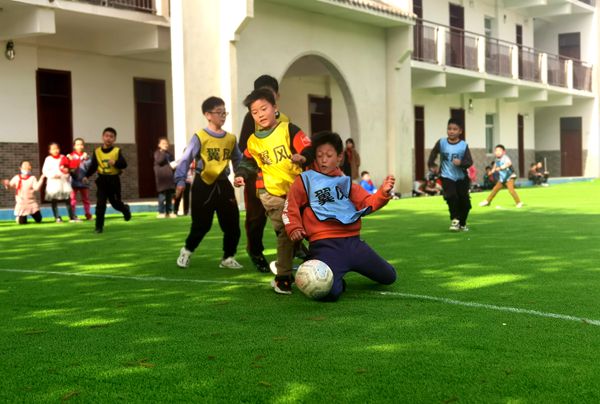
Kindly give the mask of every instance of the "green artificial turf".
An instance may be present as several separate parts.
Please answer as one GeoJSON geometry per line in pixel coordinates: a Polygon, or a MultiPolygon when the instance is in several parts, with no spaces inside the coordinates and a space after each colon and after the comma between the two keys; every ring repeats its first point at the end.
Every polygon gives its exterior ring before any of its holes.
{"type": "MultiPolygon", "coordinates": [[[[392,201],[387,207],[364,220],[363,238],[398,269],[398,281],[390,287],[378,286],[355,274],[347,276],[348,289],[339,302],[327,304],[310,301],[296,290],[292,296],[277,296],[269,287],[270,276],[255,271],[244,253],[245,239],[241,238],[239,259],[244,270],[219,269],[221,234],[217,222],[192,258],[189,270],[178,269],[174,263],[189,228],[190,218],[156,220],[152,214],[137,215],[127,224],[118,216],[108,218],[103,235],[93,234],[93,223],[28,225],[0,224],[1,259],[0,264],[0,402],[257,402],[280,403],[305,402],[384,402],[467,403],[600,402],[600,321],[600,283],[599,181],[518,190],[526,206],[518,211],[507,192],[502,190],[490,208],[476,206],[488,193],[473,194],[469,233],[450,233],[446,204],[438,197],[392,201]],[[573,319],[545,317],[549,312],[578,318],[573,319]],[[495,307],[462,305],[458,302],[486,304],[495,307]],[[498,307],[532,312],[500,311],[498,307]],[[433,300],[415,295],[451,300],[433,300]]],[[[270,229],[264,233],[269,255],[274,255],[274,235],[270,229]]]]}

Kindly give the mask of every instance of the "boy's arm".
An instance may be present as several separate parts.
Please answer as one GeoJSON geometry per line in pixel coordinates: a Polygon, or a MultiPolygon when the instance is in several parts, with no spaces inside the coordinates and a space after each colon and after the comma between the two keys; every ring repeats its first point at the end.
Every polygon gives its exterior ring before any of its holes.
{"type": "Polygon", "coordinates": [[[282,215],[282,219],[288,236],[294,241],[298,241],[304,238],[306,234],[305,230],[303,226],[301,213],[300,209],[308,203],[307,197],[301,177],[298,175],[292,184],[285,203],[282,215]]]}
{"type": "Polygon", "coordinates": [[[91,155],[90,159],[90,163],[88,167],[85,171],[85,177],[89,177],[91,176],[97,171],[98,167],[98,162],[96,157],[96,153],[95,152],[91,155]]]}
{"type": "Polygon", "coordinates": [[[465,153],[461,162],[461,168],[467,169],[468,168],[472,166],[473,162],[470,150],[467,144],[466,148],[465,153]]]}
{"type": "Polygon", "coordinates": [[[240,164],[243,158],[243,156],[238,146],[237,141],[232,151],[231,158],[232,165],[234,172],[236,171],[240,164]]]}
{"type": "Polygon", "coordinates": [[[180,158],[174,174],[174,181],[178,187],[185,187],[185,181],[187,177],[190,167],[193,162],[195,157],[200,153],[201,147],[201,143],[197,135],[193,135],[190,140],[183,154],[180,158]]]}
{"type": "Polygon", "coordinates": [[[290,141],[290,148],[293,154],[299,154],[305,158],[305,162],[301,164],[304,167],[310,166],[313,162],[315,157],[311,145],[311,141],[309,137],[298,127],[290,123],[289,125],[290,141]]]}
{"type": "Polygon", "coordinates": [[[243,157],[240,162],[235,172],[235,177],[240,177],[246,180],[250,175],[258,172],[258,165],[255,160],[247,149],[243,152],[243,157]]]}
{"type": "Polygon", "coordinates": [[[114,165],[115,168],[122,170],[127,168],[127,163],[124,157],[123,153],[121,149],[119,149],[119,151],[117,159],[114,165]]]}
{"type": "Polygon", "coordinates": [[[355,206],[359,210],[369,207],[371,208],[371,212],[375,211],[386,205],[391,198],[390,191],[393,187],[394,181],[393,176],[388,176],[384,181],[381,187],[373,195],[359,185],[353,183],[350,193],[350,199],[355,206]]]}
{"type": "Polygon", "coordinates": [[[238,143],[240,150],[245,150],[247,146],[247,142],[249,137],[255,132],[255,122],[250,113],[248,111],[244,118],[242,126],[240,132],[238,143]]]}
{"type": "Polygon", "coordinates": [[[428,167],[432,167],[439,154],[440,150],[440,141],[438,140],[435,144],[432,150],[431,149],[430,155],[428,161],[428,167]]]}

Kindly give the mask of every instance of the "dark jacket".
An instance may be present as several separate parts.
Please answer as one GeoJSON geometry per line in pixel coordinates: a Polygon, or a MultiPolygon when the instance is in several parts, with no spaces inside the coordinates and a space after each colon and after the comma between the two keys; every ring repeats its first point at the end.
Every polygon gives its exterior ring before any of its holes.
{"type": "Polygon", "coordinates": [[[170,163],[174,161],[173,156],[167,151],[163,151],[159,149],[154,154],[154,168],[156,187],[157,192],[161,192],[175,189],[175,184],[173,174],[173,170],[171,167],[170,163]]]}

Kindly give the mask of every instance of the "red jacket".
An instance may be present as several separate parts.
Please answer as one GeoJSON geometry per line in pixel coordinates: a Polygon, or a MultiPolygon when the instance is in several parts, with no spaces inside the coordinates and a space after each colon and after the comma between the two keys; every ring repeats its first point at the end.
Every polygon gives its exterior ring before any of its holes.
{"type": "MultiPolygon", "coordinates": [[[[351,237],[360,235],[361,223],[361,219],[351,224],[345,225],[335,220],[319,221],[313,212],[310,208],[308,198],[301,178],[299,175],[295,180],[290,189],[284,209],[282,217],[284,222],[286,231],[289,235],[296,230],[300,229],[304,230],[310,242],[322,239],[351,237]]],[[[358,185],[353,183],[351,189],[349,196],[350,201],[354,204],[357,210],[369,207],[374,211],[379,209],[386,205],[390,198],[390,196],[383,194],[381,187],[375,194],[371,194],[358,185]]],[[[339,176],[344,174],[339,168],[332,174],[339,176]]]]}

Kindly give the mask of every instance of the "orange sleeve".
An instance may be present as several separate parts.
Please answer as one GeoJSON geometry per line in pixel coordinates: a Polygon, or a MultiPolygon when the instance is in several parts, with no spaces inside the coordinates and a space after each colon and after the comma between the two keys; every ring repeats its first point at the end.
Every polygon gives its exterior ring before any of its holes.
{"type": "Polygon", "coordinates": [[[248,158],[251,159],[253,159],[253,157],[250,153],[247,148],[245,149],[244,150],[243,155],[248,158]]]}
{"type": "Polygon", "coordinates": [[[375,194],[371,194],[365,190],[359,185],[353,183],[350,194],[350,199],[358,210],[368,207],[370,207],[373,212],[381,208],[387,204],[390,198],[391,197],[384,195],[380,187],[375,194]]]}
{"type": "Polygon", "coordinates": [[[302,176],[297,176],[290,188],[282,215],[283,222],[287,233],[289,235],[294,231],[300,229],[304,229],[302,219],[301,208],[308,204],[308,200],[301,177],[302,176]]]}
{"type": "Polygon", "coordinates": [[[311,145],[311,140],[301,129],[291,123],[289,127],[290,133],[292,140],[292,147],[295,153],[302,154],[303,150],[311,145]]]}

